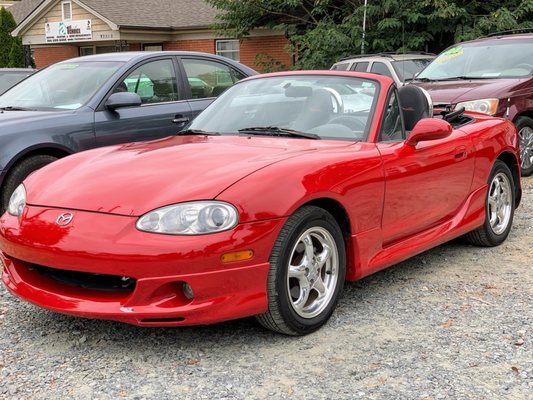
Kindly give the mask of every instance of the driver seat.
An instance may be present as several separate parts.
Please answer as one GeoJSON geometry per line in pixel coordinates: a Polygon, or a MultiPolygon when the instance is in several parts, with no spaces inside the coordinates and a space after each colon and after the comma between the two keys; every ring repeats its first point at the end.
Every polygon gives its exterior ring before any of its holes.
{"type": "Polygon", "coordinates": [[[411,131],[419,120],[432,117],[432,106],[429,99],[430,99],[429,94],[419,87],[412,85],[407,85],[399,88],[398,93],[400,106],[401,108],[404,121],[405,131],[411,131]]]}
{"type": "Polygon", "coordinates": [[[333,106],[331,93],[324,89],[315,89],[311,96],[306,99],[303,109],[293,122],[292,127],[297,130],[306,131],[310,129],[327,123],[333,115],[333,106]]]}

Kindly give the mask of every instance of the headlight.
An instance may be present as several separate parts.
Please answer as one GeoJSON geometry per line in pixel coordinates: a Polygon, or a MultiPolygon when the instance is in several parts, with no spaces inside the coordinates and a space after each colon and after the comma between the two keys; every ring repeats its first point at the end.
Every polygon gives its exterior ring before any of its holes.
{"type": "Polygon", "coordinates": [[[167,206],[152,211],[142,216],[138,221],[136,225],[137,229],[148,232],[181,235],[195,235],[212,233],[224,231],[232,228],[238,224],[238,214],[236,208],[227,203],[215,201],[198,201],[167,206]]]}
{"type": "Polygon", "coordinates": [[[17,216],[21,216],[23,211],[26,204],[26,191],[24,185],[20,184],[15,190],[11,196],[9,202],[7,210],[10,215],[17,216]]]}
{"type": "Polygon", "coordinates": [[[493,115],[496,113],[499,101],[498,99],[479,99],[481,100],[476,100],[458,103],[455,108],[456,109],[463,107],[468,111],[474,111],[484,113],[489,115],[493,115]]]}

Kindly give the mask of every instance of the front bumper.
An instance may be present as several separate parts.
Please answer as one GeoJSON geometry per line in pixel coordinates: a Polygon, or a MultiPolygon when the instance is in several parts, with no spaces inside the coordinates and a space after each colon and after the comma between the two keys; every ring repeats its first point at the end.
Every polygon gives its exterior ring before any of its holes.
{"type": "Polygon", "coordinates": [[[208,324],[263,313],[267,308],[266,284],[269,267],[268,259],[274,242],[285,219],[279,219],[242,224],[230,231],[200,236],[180,236],[153,234],[138,231],[134,226],[138,218],[124,216],[28,206],[21,219],[6,214],[0,218],[0,258],[4,264],[3,282],[12,293],[34,304],[57,312],[92,318],[113,320],[144,326],[170,326],[208,324]],[[133,290],[100,290],[54,279],[41,272],[42,267],[60,271],[75,271],[80,274],[124,276],[136,280],[133,290]],[[253,250],[254,256],[251,260],[226,263],[221,262],[221,254],[241,250],[253,250]],[[75,213],[71,224],[62,228],[55,223],[59,215],[67,211],[75,213]],[[194,297],[190,300],[183,291],[185,282],[193,289],[194,297]]]}

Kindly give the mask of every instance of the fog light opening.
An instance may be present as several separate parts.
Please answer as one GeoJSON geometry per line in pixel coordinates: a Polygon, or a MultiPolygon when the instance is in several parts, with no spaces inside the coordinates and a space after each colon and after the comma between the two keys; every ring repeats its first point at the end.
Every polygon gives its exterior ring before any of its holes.
{"type": "Polygon", "coordinates": [[[192,300],[194,297],[194,293],[192,288],[189,284],[184,282],[182,286],[182,289],[184,294],[187,299],[192,300]]]}

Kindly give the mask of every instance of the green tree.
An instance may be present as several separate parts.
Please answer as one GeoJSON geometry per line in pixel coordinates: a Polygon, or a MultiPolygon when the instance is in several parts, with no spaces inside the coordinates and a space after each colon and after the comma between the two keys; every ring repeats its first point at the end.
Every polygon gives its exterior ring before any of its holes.
{"type": "Polygon", "coordinates": [[[11,49],[9,53],[9,58],[8,67],[17,68],[28,67],[25,64],[24,48],[22,43],[22,39],[19,37],[15,37],[12,43],[11,49]]]}
{"type": "MultiPolygon", "coordinates": [[[[473,0],[369,0],[366,9],[365,52],[383,52],[424,51],[439,52],[455,42],[474,38],[490,32],[511,29],[532,27],[533,0],[473,0]]],[[[290,49],[297,57],[296,68],[326,68],[343,56],[360,53],[363,40],[362,22],[365,11],[364,0],[206,0],[220,11],[215,28],[224,34],[240,38],[256,28],[263,27],[284,29],[290,41],[290,49]]]]}
{"type": "Polygon", "coordinates": [[[0,68],[9,66],[9,54],[10,54],[14,38],[11,35],[11,33],[16,26],[16,23],[11,13],[2,6],[0,9],[0,68]]]}

